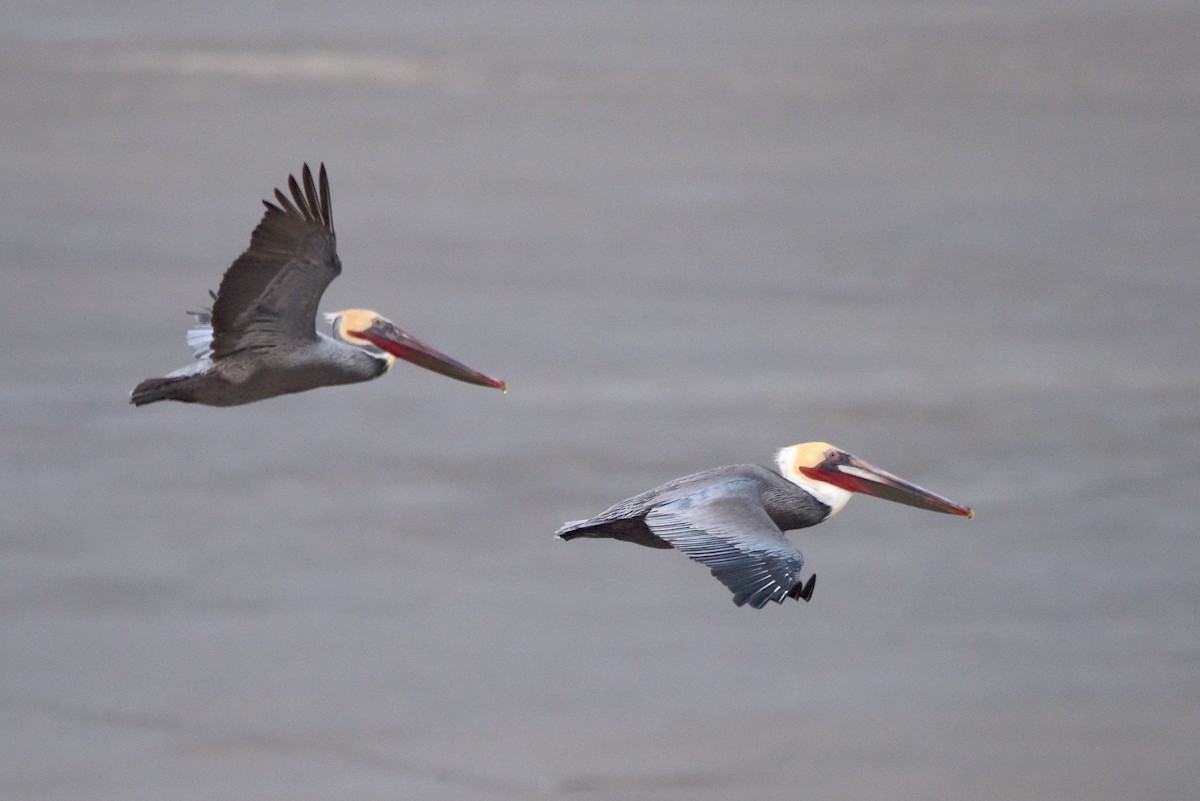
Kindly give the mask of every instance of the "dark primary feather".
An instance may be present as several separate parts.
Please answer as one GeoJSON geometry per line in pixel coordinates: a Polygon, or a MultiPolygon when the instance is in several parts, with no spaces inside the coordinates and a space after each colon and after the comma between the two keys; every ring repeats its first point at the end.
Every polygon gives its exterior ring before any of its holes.
{"type": "Polygon", "coordinates": [[[287,340],[310,341],[316,338],[315,320],[320,299],[326,288],[342,270],[337,254],[327,174],[323,163],[319,169],[319,191],[307,163],[302,169],[303,189],[293,176],[289,176],[290,201],[278,188],[274,193],[279,205],[263,200],[266,211],[251,236],[250,245],[224,274],[212,312],[214,361],[242,349],[271,346],[287,340]]]}

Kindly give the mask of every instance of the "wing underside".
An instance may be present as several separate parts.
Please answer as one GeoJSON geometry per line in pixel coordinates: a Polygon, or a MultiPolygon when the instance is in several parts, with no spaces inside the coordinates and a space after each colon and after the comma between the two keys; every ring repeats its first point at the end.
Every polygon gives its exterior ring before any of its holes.
{"type": "Polygon", "coordinates": [[[760,609],[770,600],[781,604],[787,597],[803,597],[812,590],[803,586],[800,575],[804,563],[803,556],[784,536],[765,511],[758,493],[748,484],[731,483],[707,490],[703,499],[687,496],[655,507],[646,515],[645,522],[655,534],[696,561],[710,568],[713,575],[730,589],[737,605],[747,604],[760,609]]]}

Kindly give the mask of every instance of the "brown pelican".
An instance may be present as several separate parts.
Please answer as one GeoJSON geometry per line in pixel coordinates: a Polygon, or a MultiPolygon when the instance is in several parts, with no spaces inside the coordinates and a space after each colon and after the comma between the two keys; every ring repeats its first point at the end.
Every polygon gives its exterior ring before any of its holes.
{"type": "Polygon", "coordinates": [[[824,442],[808,442],[781,449],[777,457],[778,473],[757,465],[722,466],[682,477],[616,504],[591,519],[566,523],[556,534],[565,540],[581,537],[613,538],[655,548],[675,548],[711,569],[712,574],[733,592],[735,604],[761,608],[769,601],[780,603],[788,597],[810,600],[815,582],[815,573],[805,583],[800,577],[804,556],[785,538],[783,531],[817,525],[840,511],[855,491],[933,511],[974,517],[972,510],[920,488],[824,442]]]}
{"type": "Polygon", "coordinates": [[[293,175],[288,178],[292,199],[276,188],[275,203],[263,200],[266,210],[246,250],[224,274],[210,312],[195,312],[199,325],[188,332],[188,343],[197,361],[162,378],[145,379],[132,390],[130,401],[138,406],[166,399],[217,406],[232,406],[319,387],[365,381],[386,373],[399,358],[458,380],[506,390],[506,383],[482,374],[433,349],[372,310],[350,309],[324,315],[333,327],[333,338],[315,331],[317,306],[326,288],[342,271],[337,254],[327,175],[323,163],[319,171],[319,192],[307,163],[302,170],[303,190],[293,175]]]}

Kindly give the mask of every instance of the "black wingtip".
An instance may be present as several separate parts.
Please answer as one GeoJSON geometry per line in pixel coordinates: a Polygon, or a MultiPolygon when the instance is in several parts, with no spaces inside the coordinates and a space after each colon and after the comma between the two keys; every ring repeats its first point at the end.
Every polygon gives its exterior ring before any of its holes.
{"type": "Polygon", "coordinates": [[[814,572],[803,586],[797,585],[798,592],[793,596],[806,602],[810,602],[815,586],[816,575],[814,572]]]}
{"type": "Polygon", "coordinates": [[[317,191],[312,172],[306,162],[303,166],[303,181],[305,196],[309,207],[314,213],[319,221],[321,216],[320,202],[317,195],[317,191]]]}
{"type": "Polygon", "coordinates": [[[325,164],[322,161],[319,166],[319,184],[321,204],[326,224],[331,231],[334,231],[331,203],[331,196],[325,164]]]}
{"type": "MultiPolygon", "coordinates": [[[[310,222],[315,222],[312,211],[308,207],[303,193],[294,175],[288,175],[288,187],[295,201],[295,207],[302,218],[310,222]]],[[[311,182],[311,173],[307,176],[311,182]]],[[[276,191],[279,197],[279,190],[276,191]]]]}

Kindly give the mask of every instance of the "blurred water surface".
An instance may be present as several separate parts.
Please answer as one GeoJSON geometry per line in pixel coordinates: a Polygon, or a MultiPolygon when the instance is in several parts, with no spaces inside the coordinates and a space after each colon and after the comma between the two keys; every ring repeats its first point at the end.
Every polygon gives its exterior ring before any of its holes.
{"type": "Polygon", "coordinates": [[[1200,549],[1195,481],[1200,463],[1200,11],[1191,2],[1004,3],[423,3],[9,3],[0,32],[0,120],[3,376],[0,386],[0,789],[11,799],[731,799],[1185,799],[1200,795],[1200,549]],[[186,363],[185,318],[245,244],[265,197],[304,161],[328,164],[344,269],[324,307],[372,306],[462,360],[510,381],[508,397],[405,367],[373,384],[314,392],[235,409],[125,405],[132,384],[186,363]],[[977,509],[973,523],[862,498],[822,527],[793,536],[822,580],[811,604],[739,610],[705,570],[678,555],[613,542],[554,542],[555,527],[667,479],[715,464],[769,461],[775,447],[820,438],[977,509]]]}

